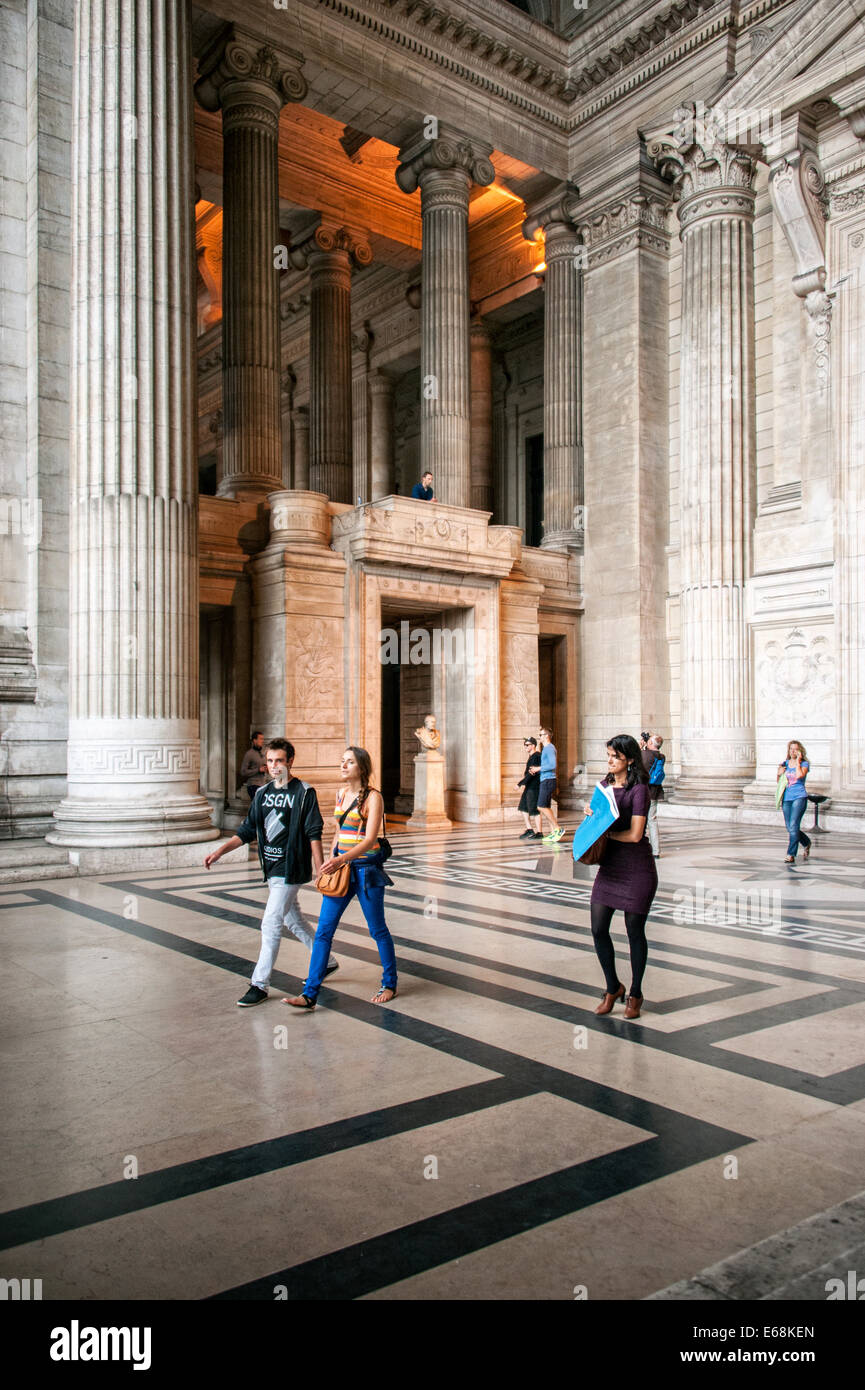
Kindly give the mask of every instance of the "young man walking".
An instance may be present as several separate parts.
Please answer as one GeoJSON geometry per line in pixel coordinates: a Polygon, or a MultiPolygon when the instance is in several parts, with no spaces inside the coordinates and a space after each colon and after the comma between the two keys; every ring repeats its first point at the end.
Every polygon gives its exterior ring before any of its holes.
{"type": "Polygon", "coordinates": [[[649,810],[646,829],[654,857],[660,857],[660,846],[658,820],[658,803],[664,796],[663,785],[665,757],[660,751],[664,738],[653,733],[649,738],[642,752],[642,759],[645,769],[649,775],[649,810]]]}
{"type": "MultiPolygon", "coordinates": [[[[296,750],[286,739],[276,738],[268,743],[264,753],[269,780],[255,792],[248,815],[231,838],[205,858],[207,870],[224,854],[256,838],[261,866],[268,886],[268,899],[261,925],[262,945],[249,990],[236,1003],[241,1007],[249,1007],[265,1001],[284,929],[290,930],[311,954],[314,934],[297,901],[300,886],[309,881],[314,866],[317,874],[323,863],[321,840],[323,825],[315,788],[290,774],[296,750]]],[[[331,973],[339,966],[331,962],[324,973],[331,973]]]]}
{"type": "Polygon", "coordinates": [[[557,752],[552,740],[551,730],[542,727],[539,732],[541,747],[541,759],[540,782],[538,798],[538,812],[550,822],[551,829],[543,838],[543,843],[554,843],[563,838],[565,831],[559,825],[552,808],[552,801],[557,779],[557,752]]]}

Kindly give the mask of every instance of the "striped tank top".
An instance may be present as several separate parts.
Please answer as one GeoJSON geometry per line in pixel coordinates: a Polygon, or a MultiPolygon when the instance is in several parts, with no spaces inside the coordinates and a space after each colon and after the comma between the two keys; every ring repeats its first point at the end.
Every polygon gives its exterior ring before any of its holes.
{"type": "MultiPolygon", "coordinates": [[[[361,817],[359,807],[355,805],[345,817],[339,830],[338,847],[340,855],[353,850],[366,836],[366,822],[361,817]]],[[[354,795],[349,793],[342,793],[336,802],[335,815],[338,819],[342,814],[342,807],[351,805],[354,795]]],[[[379,839],[363,854],[356,857],[356,862],[362,862],[379,853],[380,844],[379,839]]]]}

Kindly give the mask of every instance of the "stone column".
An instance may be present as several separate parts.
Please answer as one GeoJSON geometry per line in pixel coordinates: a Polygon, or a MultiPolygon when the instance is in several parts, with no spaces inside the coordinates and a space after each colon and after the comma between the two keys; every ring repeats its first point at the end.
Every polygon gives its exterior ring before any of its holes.
{"type": "Polygon", "coordinates": [[[364,237],[346,228],[322,223],[292,249],[291,258],[295,268],[310,270],[310,394],[309,487],[315,492],[324,493],[332,501],[354,504],[352,466],[352,346],[350,297],[352,261],[359,266],[370,265],[372,252],[364,237]]]}
{"type": "Polygon", "coordinates": [[[490,149],[455,133],[443,132],[435,140],[419,139],[401,150],[397,181],[403,192],[412,193],[420,186],[422,218],[421,382],[421,472],[432,471],[437,499],[445,505],[471,506],[470,387],[468,229],[468,203],[472,182],[487,186],[496,173],[489,159],[490,149]]]}
{"type": "Polygon", "coordinates": [[[372,342],[372,334],[366,329],[352,334],[352,502],[357,504],[359,498],[365,503],[371,501],[369,456],[370,448],[370,406],[367,382],[369,367],[369,354],[372,342]]]}
{"type": "Polygon", "coordinates": [[[93,0],[81,0],[77,13],[74,67],[70,533],[71,565],[68,795],[57,811],[51,843],[80,848],[74,861],[91,868],[188,862],[202,853],[188,844],[214,838],[208,803],[199,790],[198,651],[198,549],[194,433],[193,171],[188,10],[183,0],[120,1],[111,13],[93,0]]]}
{"type": "Polygon", "coordinates": [[[569,215],[568,201],[576,191],[565,185],[539,206],[532,208],[523,230],[527,240],[533,240],[543,233],[546,265],[544,313],[544,497],[543,548],[581,548],[583,535],[583,504],[581,255],[580,236],[569,215]]]}
{"type": "Polygon", "coordinates": [[[294,413],[294,443],[292,487],[298,490],[309,490],[309,406],[299,406],[294,413]]]}
{"type": "Polygon", "coordinates": [[[278,129],[280,108],[288,101],[303,99],[307,86],[300,72],[301,55],[291,52],[282,55],[250,33],[233,24],[227,33],[221,30],[200,60],[196,96],[205,110],[223,109],[223,407],[225,415],[224,468],[220,496],[250,499],[261,498],[283,486],[280,403],[279,278],[276,250],[279,243],[278,212],[278,129]]]}
{"type": "Polygon", "coordinates": [[[678,190],[682,251],[681,408],[681,571],[682,773],[676,788],[677,799],[736,805],[755,771],[752,677],[744,588],[750,572],[755,482],[754,269],[753,265],[754,161],[745,151],[725,143],[696,120],[683,139],[650,147],[664,173],[673,174],[678,190]]]}
{"type": "Polygon", "coordinates": [[[373,371],[368,378],[371,424],[370,453],[371,501],[393,494],[394,485],[393,382],[383,371],[373,371]]]}
{"type": "Polygon", "coordinates": [[[470,504],[472,508],[493,512],[493,424],[492,401],[492,352],[490,331],[481,318],[474,318],[470,328],[471,365],[470,370],[471,402],[471,423],[470,504]]]}

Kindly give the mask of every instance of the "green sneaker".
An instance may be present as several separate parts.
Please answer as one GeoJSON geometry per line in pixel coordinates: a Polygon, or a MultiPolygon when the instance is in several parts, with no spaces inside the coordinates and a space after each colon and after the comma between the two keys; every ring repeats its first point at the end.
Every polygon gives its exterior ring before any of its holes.
{"type": "Polygon", "coordinates": [[[561,840],[565,834],[564,828],[560,827],[555,831],[554,831],[550,837],[551,842],[555,843],[561,840]]]}

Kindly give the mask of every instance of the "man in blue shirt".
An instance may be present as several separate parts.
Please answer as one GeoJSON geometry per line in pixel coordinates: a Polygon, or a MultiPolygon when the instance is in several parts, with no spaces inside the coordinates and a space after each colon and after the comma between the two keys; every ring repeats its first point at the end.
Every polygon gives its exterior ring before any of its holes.
{"type": "Polygon", "coordinates": [[[433,476],[431,472],[427,471],[422,476],[421,482],[414,485],[411,495],[413,499],[428,501],[436,501],[432,485],[433,481],[433,476]]]}
{"type": "Polygon", "coordinates": [[[551,730],[541,727],[539,734],[541,745],[541,759],[540,782],[538,801],[538,811],[550,822],[551,830],[543,838],[543,843],[555,843],[563,837],[565,832],[559,825],[552,808],[552,800],[556,789],[557,771],[557,752],[552,740],[551,730]]]}

